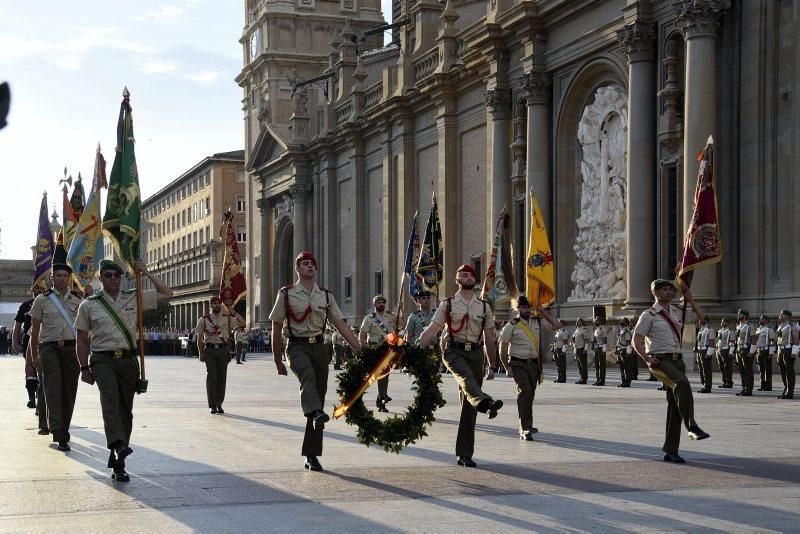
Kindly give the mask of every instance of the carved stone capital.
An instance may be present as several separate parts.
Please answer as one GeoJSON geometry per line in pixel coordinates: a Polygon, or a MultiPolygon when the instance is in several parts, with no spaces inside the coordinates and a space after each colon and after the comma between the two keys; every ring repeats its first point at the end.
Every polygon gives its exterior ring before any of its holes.
{"type": "Polygon", "coordinates": [[[259,210],[261,215],[269,215],[271,208],[269,200],[265,198],[257,198],[256,201],[256,205],[259,210]]]}
{"type": "Polygon", "coordinates": [[[721,18],[730,7],[730,0],[676,0],[673,6],[676,16],[686,39],[705,37],[716,38],[721,18]]]}
{"type": "Polygon", "coordinates": [[[289,192],[291,196],[291,199],[295,202],[304,202],[310,194],[312,189],[311,184],[300,183],[296,183],[289,188],[289,192]]]}
{"type": "Polygon", "coordinates": [[[510,89],[500,88],[485,91],[485,104],[486,106],[494,116],[508,118],[510,115],[512,104],[512,95],[510,89]]]}
{"type": "Polygon", "coordinates": [[[648,22],[641,22],[637,21],[624,26],[617,32],[617,37],[619,44],[629,63],[641,61],[655,61],[655,40],[656,32],[653,24],[648,22]]]}
{"type": "Polygon", "coordinates": [[[523,74],[522,84],[522,88],[527,101],[528,105],[535,104],[545,104],[550,103],[552,92],[552,81],[551,77],[547,72],[539,71],[533,71],[523,74]]]}

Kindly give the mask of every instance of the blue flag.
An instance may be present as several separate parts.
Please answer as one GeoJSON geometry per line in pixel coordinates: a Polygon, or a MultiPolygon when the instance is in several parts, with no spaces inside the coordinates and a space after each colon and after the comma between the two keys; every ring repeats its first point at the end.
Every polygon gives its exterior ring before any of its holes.
{"type": "Polygon", "coordinates": [[[421,278],[422,283],[425,289],[436,292],[443,275],[443,266],[441,244],[441,232],[438,214],[438,209],[436,199],[434,193],[433,197],[431,210],[421,248],[419,260],[416,268],[416,272],[421,278]]]}
{"type": "Polygon", "coordinates": [[[421,280],[416,273],[414,266],[419,262],[420,248],[419,230],[418,219],[418,214],[416,211],[411,226],[406,253],[404,271],[408,276],[409,280],[409,293],[413,299],[418,291],[422,290],[421,280]]]}
{"type": "Polygon", "coordinates": [[[35,248],[36,256],[34,263],[34,278],[33,287],[38,286],[46,290],[48,286],[47,281],[47,277],[51,268],[55,246],[49,222],[47,206],[47,195],[45,191],[41,204],[37,235],[35,248]]]}

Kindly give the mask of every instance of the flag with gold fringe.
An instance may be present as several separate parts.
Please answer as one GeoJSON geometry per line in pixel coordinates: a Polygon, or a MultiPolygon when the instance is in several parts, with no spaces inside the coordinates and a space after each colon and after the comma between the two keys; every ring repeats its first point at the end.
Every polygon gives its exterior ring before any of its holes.
{"type": "Polygon", "coordinates": [[[516,298],[518,292],[512,266],[512,260],[510,236],[510,216],[504,208],[498,218],[493,246],[480,298],[488,301],[494,311],[500,305],[507,303],[516,298]]]}
{"type": "Polygon", "coordinates": [[[438,208],[436,198],[434,192],[432,200],[432,205],[424,236],[423,242],[421,247],[419,259],[416,269],[416,274],[421,277],[422,286],[428,290],[438,292],[438,287],[443,275],[443,265],[441,243],[441,231],[438,214],[438,208]]]}
{"type": "Polygon", "coordinates": [[[714,146],[713,137],[709,136],[706,147],[698,154],[696,159],[700,162],[694,198],[694,211],[688,227],[683,253],[677,269],[677,277],[681,284],[690,288],[694,270],[701,265],[709,265],[721,261],[722,255],[721,234],[719,229],[714,164],[714,146]]]}
{"type": "Polygon", "coordinates": [[[67,261],[73,270],[73,278],[80,288],[84,288],[91,283],[97,270],[98,264],[103,254],[103,239],[101,229],[100,200],[100,184],[105,182],[105,162],[99,146],[96,153],[95,172],[92,189],[85,207],[82,211],[74,236],[67,255],[67,261]],[[102,172],[102,177],[97,175],[102,172]]]}
{"type": "Polygon", "coordinates": [[[548,236],[540,209],[533,190],[531,190],[531,225],[529,245],[526,266],[526,274],[527,280],[526,297],[534,309],[547,306],[555,302],[554,264],[548,236]]]}
{"type": "Polygon", "coordinates": [[[224,213],[223,223],[220,232],[225,245],[224,254],[223,268],[220,286],[219,296],[226,307],[231,308],[235,306],[246,294],[246,282],[240,256],[236,234],[233,228],[233,215],[230,209],[224,213]]]}

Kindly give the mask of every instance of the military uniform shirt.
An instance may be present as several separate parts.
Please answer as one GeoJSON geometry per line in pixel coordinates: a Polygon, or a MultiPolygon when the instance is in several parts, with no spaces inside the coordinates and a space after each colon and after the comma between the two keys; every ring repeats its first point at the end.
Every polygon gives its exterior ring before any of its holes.
{"type": "Polygon", "coordinates": [[[368,343],[373,344],[379,344],[387,334],[378,324],[378,319],[382,322],[385,329],[390,333],[395,331],[396,318],[391,312],[386,312],[381,316],[373,317],[372,313],[365,316],[360,327],[360,333],[366,334],[368,343]]]}
{"type": "Polygon", "coordinates": [[[565,327],[557,330],[554,336],[554,343],[556,349],[565,349],[569,342],[569,335],[565,327]]]}
{"type": "MultiPolygon", "coordinates": [[[[102,295],[119,316],[127,327],[135,345],[137,340],[136,329],[137,318],[136,305],[136,295],[134,290],[120,291],[116,299],[101,291],[83,300],[79,307],[75,327],[79,330],[91,332],[90,341],[90,350],[94,352],[100,351],[127,350],[131,348],[116,323],[97,300],[97,296],[102,295]]],[[[157,305],[157,291],[153,290],[141,291],[143,309],[155,309],[157,305]]]]}
{"type": "Polygon", "coordinates": [[[29,330],[31,326],[31,319],[30,312],[34,299],[29,299],[21,304],[19,308],[15,317],[15,322],[21,323],[21,331],[23,336],[27,336],[29,330]]]}
{"type": "Polygon", "coordinates": [[[732,332],[728,327],[720,329],[717,333],[717,350],[725,350],[731,347],[732,341],[732,332]]]}
{"type": "Polygon", "coordinates": [[[247,334],[241,331],[236,331],[234,334],[234,338],[237,343],[246,343],[247,341],[247,334]]]}
{"type": "Polygon", "coordinates": [[[74,340],[75,338],[70,327],[48,295],[52,293],[59,299],[68,315],[71,323],[75,321],[79,307],[83,299],[77,292],[68,291],[63,296],[57,290],[50,290],[36,297],[30,311],[30,316],[41,321],[41,326],[39,336],[40,343],[64,340],[74,340]]]}
{"type": "Polygon", "coordinates": [[[279,291],[273,308],[269,317],[272,322],[284,323],[283,336],[287,336],[291,330],[291,335],[301,337],[322,336],[327,311],[329,321],[336,321],[344,317],[332,293],[328,292],[326,302],[326,292],[315,283],[310,292],[301,284],[294,285],[286,290],[288,294],[290,308],[296,317],[302,317],[305,313],[309,306],[311,306],[311,312],[301,323],[287,317],[284,301],[284,290],[279,291]],[[291,322],[289,328],[285,322],[288,318],[291,322]]]}
{"type": "Polygon", "coordinates": [[[630,347],[632,336],[632,334],[629,328],[622,328],[619,333],[617,337],[617,348],[625,348],[630,347]]]}
{"type": "Polygon", "coordinates": [[[786,348],[791,348],[794,329],[791,323],[787,321],[785,324],[778,325],[778,341],[779,347],[786,348]]]}
{"type": "Polygon", "coordinates": [[[503,343],[509,343],[509,355],[521,359],[531,359],[538,358],[538,342],[540,341],[541,331],[538,321],[532,318],[526,321],[520,318],[517,324],[507,323],[500,332],[499,341],[503,343]],[[520,325],[523,322],[527,325],[536,340],[536,346],[533,345],[530,339],[520,325]]]}
{"type": "Polygon", "coordinates": [[[768,348],[775,339],[775,332],[768,326],[759,326],[756,330],[757,341],[756,344],[757,349],[764,349],[768,348]]]}
{"type": "Polygon", "coordinates": [[[409,338],[409,342],[413,344],[418,341],[422,333],[431,323],[435,313],[435,309],[427,312],[420,310],[416,310],[409,316],[406,327],[406,333],[409,338]]]}
{"type": "Polygon", "coordinates": [[[235,328],[239,323],[234,315],[222,311],[218,314],[210,313],[199,318],[196,326],[195,331],[198,336],[203,335],[204,343],[227,343],[228,338],[230,340],[229,319],[230,316],[230,324],[231,328],[235,328]]]}
{"type": "Polygon", "coordinates": [[[698,348],[704,351],[710,347],[714,347],[715,343],[716,334],[713,328],[707,325],[705,325],[698,333],[698,348]]]}
{"type": "Polygon", "coordinates": [[[576,350],[584,349],[589,342],[591,337],[591,333],[588,327],[584,325],[585,326],[577,327],[572,336],[572,342],[576,350]]]}
{"type": "Polygon", "coordinates": [[[595,348],[603,348],[603,350],[606,350],[608,342],[608,330],[609,330],[606,326],[602,325],[594,328],[593,335],[593,344],[595,348]]]}
{"type": "Polygon", "coordinates": [[[751,325],[746,322],[744,324],[740,324],[737,328],[736,333],[736,343],[738,348],[742,348],[751,344],[750,339],[753,334],[752,333],[751,325]]]}
{"type": "MultiPolygon", "coordinates": [[[[448,333],[451,340],[458,343],[477,343],[481,335],[482,327],[493,327],[494,319],[490,306],[474,294],[468,303],[459,291],[451,298],[450,323],[454,329],[460,331],[448,333]],[[469,318],[461,329],[461,324],[466,314],[469,318]]],[[[444,299],[440,304],[433,317],[432,322],[444,327],[447,323],[448,300],[444,299]]]]}
{"type": "MultiPolygon", "coordinates": [[[[645,337],[645,350],[647,354],[680,353],[680,341],[665,317],[661,316],[659,312],[666,309],[657,302],[652,307],[641,314],[633,331],[645,337]]],[[[668,312],[680,333],[681,325],[681,310],[670,304],[668,312]]]]}

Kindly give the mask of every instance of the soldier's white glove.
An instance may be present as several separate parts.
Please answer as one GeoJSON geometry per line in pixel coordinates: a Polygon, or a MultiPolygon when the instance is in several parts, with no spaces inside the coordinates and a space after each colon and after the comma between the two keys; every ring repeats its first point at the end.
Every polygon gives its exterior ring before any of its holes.
{"type": "Polygon", "coordinates": [[[792,356],[797,356],[800,352],[800,345],[793,345],[791,349],[791,352],[792,356]]]}
{"type": "Polygon", "coordinates": [[[756,347],[753,345],[751,345],[749,349],[749,353],[750,355],[755,354],[756,350],[756,347]]]}
{"type": "Polygon", "coordinates": [[[714,355],[715,350],[713,347],[709,347],[706,352],[707,356],[709,356],[709,357],[714,355]]]}

